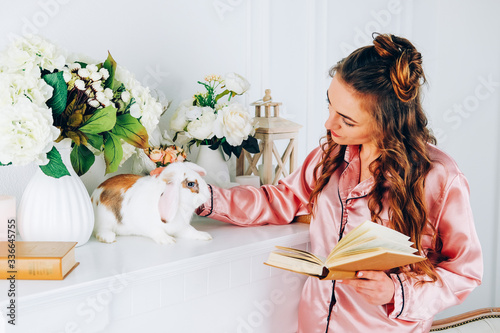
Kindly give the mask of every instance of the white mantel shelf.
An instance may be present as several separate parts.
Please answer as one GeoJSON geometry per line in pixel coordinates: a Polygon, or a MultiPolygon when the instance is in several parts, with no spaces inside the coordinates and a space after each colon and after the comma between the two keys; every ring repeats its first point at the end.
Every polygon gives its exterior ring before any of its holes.
{"type": "MultiPolygon", "coordinates": [[[[7,325],[7,332],[46,333],[135,332],[139,330],[147,332],[212,332],[216,333],[245,332],[295,332],[297,304],[304,278],[300,275],[272,268],[263,264],[271,250],[277,245],[306,248],[309,241],[308,224],[297,223],[281,226],[238,227],[209,219],[196,217],[192,224],[196,228],[210,233],[214,239],[210,241],[179,239],[175,245],[159,245],[150,239],[142,237],[118,237],[114,244],[103,244],[92,238],[87,244],[76,248],[76,259],[81,264],[62,281],[38,281],[18,280],[16,287],[16,326],[7,325]]],[[[5,311],[8,286],[8,281],[0,281],[0,311],[5,311]]]]}

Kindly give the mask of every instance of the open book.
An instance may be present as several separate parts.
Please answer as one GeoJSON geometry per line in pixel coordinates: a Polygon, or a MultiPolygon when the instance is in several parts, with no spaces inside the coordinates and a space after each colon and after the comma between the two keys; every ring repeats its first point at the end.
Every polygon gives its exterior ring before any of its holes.
{"type": "Polygon", "coordinates": [[[306,251],[286,247],[276,246],[278,250],[271,252],[268,259],[264,264],[275,267],[328,280],[333,280],[355,278],[356,271],[365,270],[373,270],[382,271],[426,260],[426,258],[415,254],[416,250],[407,236],[394,230],[370,221],[366,221],[344,236],[333,249],[326,259],[321,258],[306,251]]]}

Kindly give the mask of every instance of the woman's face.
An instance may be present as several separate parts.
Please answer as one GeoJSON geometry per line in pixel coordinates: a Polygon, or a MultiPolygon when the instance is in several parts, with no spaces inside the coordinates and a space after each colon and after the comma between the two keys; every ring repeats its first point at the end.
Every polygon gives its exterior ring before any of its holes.
{"type": "Polygon", "coordinates": [[[340,145],[358,145],[375,144],[373,133],[375,127],[373,118],[362,106],[362,101],[359,95],[355,93],[353,89],[335,76],[332,80],[329,88],[327,92],[327,96],[329,105],[329,117],[325,124],[326,129],[330,131],[333,141],[340,145]]]}

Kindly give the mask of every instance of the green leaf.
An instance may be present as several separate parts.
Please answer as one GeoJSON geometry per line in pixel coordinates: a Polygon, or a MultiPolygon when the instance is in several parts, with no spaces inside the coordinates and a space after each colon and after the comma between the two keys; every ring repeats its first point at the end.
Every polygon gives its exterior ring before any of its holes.
{"type": "Polygon", "coordinates": [[[87,136],[87,141],[90,145],[96,149],[101,150],[102,147],[104,142],[102,136],[98,134],[91,134],[85,133],[86,138],[87,136]]]}
{"type": "Polygon", "coordinates": [[[102,109],[96,110],[94,114],[78,129],[87,134],[96,134],[108,131],[112,129],[115,125],[116,121],[116,108],[110,105],[102,109]]]}
{"type": "Polygon", "coordinates": [[[123,155],[123,151],[119,137],[112,133],[108,132],[104,134],[104,157],[106,164],[106,174],[111,173],[117,171],[119,165],[122,159],[123,155]]]}
{"type": "Polygon", "coordinates": [[[58,178],[68,175],[69,176],[70,174],[63,162],[60,153],[54,146],[52,150],[47,153],[47,156],[49,160],[49,163],[45,165],[41,165],[40,168],[45,174],[51,177],[58,178]]]}
{"type": "Polygon", "coordinates": [[[128,143],[138,148],[142,148],[143,149],[149,147],[148,140],[148,136],[147,132],[145,128],[140,122],[137,118],[135,118],[129,114],[124,114],[117,117],[115,126],[111,132],[116,135],[128,143]]]}
{"type": "Polygon", "coordinates": [[[9,164],[4,164],[0,162],[0,166],[7,166],[12,164],[12,162],[7,163],[9,164]]]}
{"type": "Polygon", "coordinates": [[[245,140],[243,141],[241,146],[250,153],[255,154],[260,152],[258,141],[255,137],[250,136],[245,140]]]}
{"type": "Polygon", "coordinates": [[[66,108],[67,98],[67,85],[63,77],[63,73],[61,70],[60,72],[48,74],[43,76],[43,78],[47,84],[51,86],[54,90],[52,96],[46,103],[48,107],[52,108],[53,115],[58,116],[62,114],[66,108]]]}
{"type": "Polygon", "coordinates": [[[72,165],[77,174],[80,176],[86,173],[90,168],[93,164],[95,160],[95,156],[86,146],[82,145],[76,145],[71,152],[70,157],[72,165]]]}
{"type": "Polygon", "coordinates": [[[105,88],[109,88],[113,89],[114,82],[114,78],[117,64],[115,60],[114,60],[109,52],[108,51],[108,56],[106,60],[103,64],[103,67],[108,70],[109,74],[108,78],[105,82],[105,88]]]}
{"type": "Polygon", "coordinates": [[[231,157],[232,149],[233,151],[233,146],[232,146],[228,143],[226,142],[228,141],[226,141],[222,143],[222,147],[224,152],[230,157],[231,157]]]}

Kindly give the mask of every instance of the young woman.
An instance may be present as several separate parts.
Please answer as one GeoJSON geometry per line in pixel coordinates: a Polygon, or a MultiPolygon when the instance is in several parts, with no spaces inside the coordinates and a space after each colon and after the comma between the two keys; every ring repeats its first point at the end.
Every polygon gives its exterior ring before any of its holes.
{"type": "Polygon", "coordinates": [[[436,313],[463,300],[481,281],[483,267],[481,249],[475,230],[469,199],[469,191],[466,179],[452,159],[433,145],[436,141],[427,127],[427,120],[420,103],[420,88],[425,80],[420,54],[408,40],[394,35],[376,35],[372,46],[361,47],[331,69],[332,82],[327,92],[330,114],[325,124],[327,134],[321,145],[310,153],[301,168],[275,186],[265,185],[258,189],[246,186],[229,189],[212,188],[213,197],[198,210],[198,214],[239,225],[288,224],[297,215],[312,213],[310,232],[312,252],[326,257],[342,236],[366,220],[385,225],[410,236],[419,252],[428,257],[426,261],[386,272],[376,271],[357,272],[359,279],[331,282],[309,277],[304,287],[299,307],[299,333],[344,332],[427,332],[436,313]]]}

